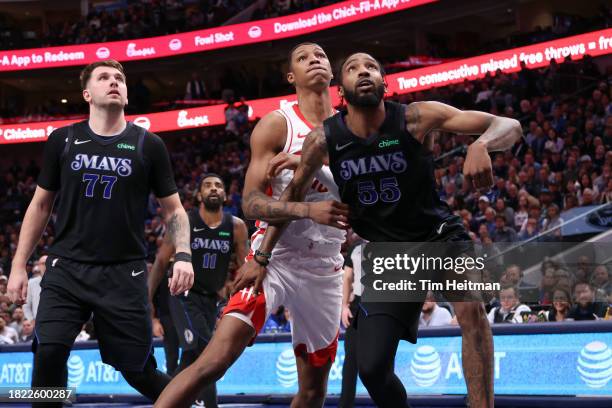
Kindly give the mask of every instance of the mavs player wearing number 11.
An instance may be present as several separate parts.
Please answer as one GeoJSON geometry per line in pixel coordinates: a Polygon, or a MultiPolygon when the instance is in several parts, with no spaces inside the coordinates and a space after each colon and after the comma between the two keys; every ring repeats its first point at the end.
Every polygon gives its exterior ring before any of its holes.
{"type": "MultiPolygon", "coordinates": [[[[150,399],[155,400],[169,381],[169,377],[158,370],[152,352],[152,332],[148,304],[145,256],[144,226],[148,199],[151,189],[158,198],[166,218],[169,236],[177,251],[170,291],[174,294],[188,290],[193,282],[188,217],[180,202],[165,145],[159,137],[124,119],[124,108],[127,103],[127,86],[123,67],[113,59],[89,64],[81,73],[82,94],[91,112],[88,120],[55,130],[45,145],[44,161],[37,188],[23,220],[8,287],[11,300],[18,303],[25,302],[28,283],[25,265],[49,220],[56,195],[61,196],[57,210],[55,241],[49,251],[35,327],[33,387],[66,387],[66,365],[71,347],[83,324],[93,315],[102,360],[119,370],[131,386],[150,399]]],[[[59,406],[63,404],[33,403],[34,406],[59,406]]]]}
{"type": "MultiPolygon", "coordinates": [[[[515,120],[473,111],[462,111],[438,102],[422,102],[405,105],[383,101],[386,85],[380,63],[368,54],[356,53],[346,59],[339,70],[339,93],[347,102],[347,111],[336,114],[308,135],[303,146],[301,160],[291,181],[281,197],[281,201],[301,202],[317,170],[328,162],[343,201],[350,209],[348,220],[355,232],[368,241],[443,241],[471,241],[462,224],[439,198],[435,185],[431,149],[433,142],[430,130],[482,135],[469,146],[464,166],[466,181],[478,188],[489,188],[493,183],[492,167],[488,151],[509,149],[523,135],[519,123],[515,120]]],[[[362,303],[356,320],[359,346],[358,367],[361,378],[377,406],[395,408],[408,407],[406,391],[394,371],[394,360],[400,338],[415,342],[421,303],[362,303]]],[[[493,407],[493,350],[492,335],[484,309],[479,302],[452,302],[462,331],[462,360],[471,408],[493,407]]],[[[269,227],[259,250],[270,252],[282,232],[283,226],[269,227]]],[[[330,215],[331,222],[343,221],[343,217],[330,215]]]]}
{"type": "MultiPolygon", "coordinates": [[[[200,205],[189,212],[192,259],[194,271],[194,285],[186,294],[177,296],[179,306],[175,309],[184,317],[174,319],[178,335],[183,338],[193,334],[193,340],[186,339],[177,373],[183,370],[194,362],[203,351],[211,339],[216,322],[218,300],[228,298],[225,292],[231,256],[235,253],[237,266],[241,267],[247,254],[248,231],[244,221],[239,218],[223,212],[223,205],[226,199],[224,184],[220,176],[210,173],[203,176],[197,196],[200,205]]],[[[157,253],[149,278],[149,293],[150,299],[156,290],[167,268],[175,248],[166,238],[157,253]]],[[[196,402],[203,401],[206,408],[217,408],[215,382],[203,387],[196,402]]]]}

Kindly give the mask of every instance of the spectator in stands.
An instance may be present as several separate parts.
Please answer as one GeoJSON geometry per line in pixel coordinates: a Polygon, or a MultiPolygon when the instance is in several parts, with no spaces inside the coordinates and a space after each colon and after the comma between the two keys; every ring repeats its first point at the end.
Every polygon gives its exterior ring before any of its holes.
{"type": "Polygon", "coordinates": [[[485,223],[488,233],[488,237],[489,235],[492,239],[493,238],[493,234],[496,228],[496,211],[491,207],[487,207],[485,211],[484,223],[485,223]]]}
{"type": "Polygon", "coordinates": [[[593,287],[596,291],[596,298],[600,298],[604,302],[607,294],[612,288],[612,282],[610,278],[608,269],[606,264],[600,264],[595,267],[592,274],[591,283],[593,287]]]}
{"type": "Polygon", "coordinates": [[[274,313],[272,313],[266,322],[262,330],[263,333],[275,333],[290,332],[290,326],[289,319],[290,315],[288,311],[284,306],[280,306],[274,313]]]}
{"type": "Polygon", "coordinates": [[[558,268],[557,270],[556,268],[555,274],[556,286],[565,286],[570,288],[574,286],[575,279],[574,278],[567,270],[562,268],[558,268]]]}
{"type": "Polygon", "coordinates": [[[446,308],[438,306],[436,299],[432,291],[428,291],[421,312],[419,322],[419,327],[428,327],[448,325],[451,323],[452,317],[451,313],[446,308]]]}
{"type": "Polygon", "coordinates": [[[546,237],[549,239],[558,240],[562,239],[561,228],[560,228],[564,221],[559,214],[559,207],[555,204],[550,204],[545,218],[543,224],[542,232],[547,232],[546,237]]]}
{"type": "Polygon", "coordinates": [[[518,289],[512,285],[508,285],[501,288],[499,295],[501,306],[492,308],[488,315],[488,319],[491,324],[496,323],[523,323],[523,319],[520,313],[531,312],[531,309],[527,306],[520,303],[518,289]]]}
{"type": "Polygon", "coordinates": [[[545,268],[543,264],[543,269],[541,281],[540,285],[540,289],[539,304],[544,305],[548,305],[552,304],[553,295],[553,291],[556,286],[555,272],[555,268],[552,266],[546,266],[545,268]]]}
{"type": "Polygon", "coordinates": [[[442,187],[445,187],[449,183],[453,183],[458,190],[462,187],[464,178],[462,173],[458,169],[456,162],[451,162],[448,167],[447,172],[442,178],[441,183],[442,181],[442,187]]]}
{"type": "Polygon", "coordinates": [[[519,234],[519,240],[524,241],[533,238],[539,234],[538,221],[535,217],[529,217],[524,224],[519,234]]]}
{"type": "Polygon", "coordinates": [[[596,320],[604,317],[607,307],[606,303],[599,302],[595,302],[595,293],[590,283],[584,282],[577,282],[574,288],[574,296],[575,304],[571,309],[567,317],[576,320],[596,320]]]}
{"type": "Polygon", "coordinates": [[[4,318],[0,318],[0,344],[14,344],[18,342],[18,334],[15,329],[8,326],[6,321],[4,318]]]}
{"type": "Polygon", "coordinates": [[[23,309],[20,307],[15,307],[12,313],[12,320],[9,326],[13,328],[19,334],[21,334],[24,320],[25,321],[23,309]]]}
{"type": "Polygon", "coordinates": [[[490,202],[489,198],[485,195],[481,195],[478,199],[478,209],[474,215],[474,219],[477,224],[478,225],[479,225],[484,222],[485,222],[485,214],[487,209],[490,208],[490,202]]]}
{"type": "Polygon", "coordinates": [[[495,209],[497,214],[505,217],[505,225],[514,227],[514,222],[515,214],[514,210],[510,207],[507,206],[505,200],[500,197],[495,200],[495,209]]]}
{"type": "Polygon", "coordinates": [[[40,284],[43,276],[46,270],[46,264],[47,256],[45,255],[40,257],[33,268],[32,275],[28,282],[28,291],[26,301],[24,305],[24,312],[26,320],[35,320],[37,313],[40,296],[41,288],[40,284]]]}
{"type": "Polygon", "coordinates": [[[578,263],[577,261],[575,272],[576,282],[590,282],[592,277],[591,275],[592,271],[592,267],[594,264],[590,257],[585,255],[583,255],[578,257],[578,263]]]}
{"type": "Polygon", "coordinates": [[[495,216],[495,227],[491,235],[493,242],[515,242],[519,239],[515,230],[506,226],[506,218],[503,214],[499,214],[495,216]]]}
{"type": "Polygon", "coordinates": [[[7,285],[8,279],[6,275],[0,275],[0,295],[6,295],[7,289],[7,285]]]}
{"type": "Polygon", "coordinates": [[[202,80],[197,72],[193,72],[191,80],[187,83],[186,88],[184,99],[187,100],[199,100],[206,99],[209,97],[207,88],[203,80],[202,80]]]}
{"type": "Polygon", "coordinates": [[[567,320],[569,316],[569,313],[572,307],[571,297],[569,289],[564,286],[556,286],[553,291],[552,306],[551,310],[544,310],[539,312],[539,316],[543,317],[550,322],[559,322],[567,320]]]}
{"type": "Polygon", "coordinates": [[[533,285],[528,283],[523,280],[523,272],[520,266],[512,264],[507,266],[504,274],[507,282],[512,285],[517,287],[519,289],[527,288],[530,289],[534,287],[533,285]]]}
{"type": "Polygon", "coordinates": [[[580,206],[587,206],[594,205],[595,203],[595,195],[594,191],[590,188],[585,188],[582,192],[582,194],[580,198],[579,197],[580,206]]]}
{"type": "Polygon", "coordinates": [[[528,200],[526,194],[521,194],[523,195],[519,195],[518,204],[518,208],[515,212],[514,219],[514,226],[517,231],[520,231],[522,227],[528,219],[528,200]]]}
{"type": "Polygon", "coordinates": [[[30,320],[24,320],[22,330],[18,337],[18,342],[20,343],[29,342],[33,340],[35,336],[34,331],[34,322],[30,320]]]}

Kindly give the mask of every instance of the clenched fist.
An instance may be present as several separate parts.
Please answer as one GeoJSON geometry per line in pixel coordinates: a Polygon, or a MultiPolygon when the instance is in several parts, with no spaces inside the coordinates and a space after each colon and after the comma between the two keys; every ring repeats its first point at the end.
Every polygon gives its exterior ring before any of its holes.
{"type": "Polygon", "coordinates": [[[488,189],[494,184],[491,159],[485,144],[477,141],[476,141],[468,147],[466,158],[463,167],[463,173],[465,178],[465,182],[469,183],[477,189],[488,189]]]}

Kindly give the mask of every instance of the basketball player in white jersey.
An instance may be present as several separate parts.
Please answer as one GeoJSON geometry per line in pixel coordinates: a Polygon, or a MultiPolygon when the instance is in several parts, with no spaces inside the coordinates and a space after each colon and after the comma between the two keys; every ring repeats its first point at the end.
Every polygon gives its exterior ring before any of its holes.
{"type": "Polygon", "coordinates": [[[189,407],[201,388],[220,379],[247,346],[251,344],[272,311],[282,304],[291,311],[292,340],[296,356],[298,376],[298,391],[290,407],[322,407],[326,396],[328,374],[336,354],[342,299],[343,258],[340,254],[340,247],[345,238],[345,224],[337,221],[332,228],[329,218],[331,213],[341,221],[347,221],[347,206],[334,200],[335,194],[327,190],[336,188],[329,169],[324,166],[307,193],[306,203],[288,204],[277,200],[293,177],[293,170],[285,169],[276,177],[269,177],[267,170],[271,162],[281,160],[291,167],[292,155],[300,155],[305,135],[334,113],[329,90],[332,73],[330,62],[322,48],[314,43],[302,43],[292,49],[289,56],[288,81],[295,86],[298,102],[267,114],[256,126],[251,136],[251,160],[245,179],[243,207],[246,216],[257,221],[258,230],[253,236],[246,270],[267,269],[267,275],[251,287],[234,294],[225,309],[217,329],[205,350],[194,363],[175,377],[156,402],[155,407],[189,407]],[[284,233],[272,254],[257,251],[268,223],[275,223],[294,221],[284,233]]]}

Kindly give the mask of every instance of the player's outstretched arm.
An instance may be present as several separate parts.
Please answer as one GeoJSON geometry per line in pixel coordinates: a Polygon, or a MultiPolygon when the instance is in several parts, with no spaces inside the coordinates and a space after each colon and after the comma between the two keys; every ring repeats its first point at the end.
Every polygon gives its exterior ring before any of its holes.
{"type": "Polygon", "coordinates": [[[481,134],[477,141],[485,145],[489,151],[500,151],[510,149],[522,136],[522,129],[520,123],[514,119],[502,117],[479,111],[463,111],[451,106],[438,102],[415,102],[407,106],[406,115],[408,129],[419,141],[423,141],[428,132],[435,130],[464,134],[481,134]]]}
{"type": "Polygon", "coordinates": [[[437,102],[417,102],[409,105],[406,110],[406,116],[407,130],[411,132],[417,140],[424,142],[427,135],[431,130],[439,130],[463,134],[480,134],[477,140],[469,146],[463,170],[468,182],[472,181],[476,188],[488,188],[493,184],[492,167],[488,152],[506,150],[512,147],[522,136],[522,129],[520,123],[514,119],[501,117],[478,111],[462,111],[451,106],[437,102]]]}
{"type": "Polygon", "coordinates": [[[15,255],[12,262],[11,272],[7,288],[8,295],[11,301],[18,304],[23,304],[26,300],[27,295],[28,279],[26,269],[26,264],[42,234],[48,222],[53,206],[56,193],[42,188],[38,186],[28,207],[21,227],[18,244],[15,255]]]}
{"type": "MultiPolygon", "coordinates": [[[[158,199],[162,207],[167,228],[168,239],[174,247],[177,253],[186,253],[191,255],[191,250],[189,242],[190,238],[189,225],[189,219],[180,201],[178,192],[166,197],[158,199]]],[[[190,260],[175,260],[173,267],[172,277],[170,283],[170,294],[176,295],[190,289],[193,284],[194,278],[193,266],[190,260]]]]}

